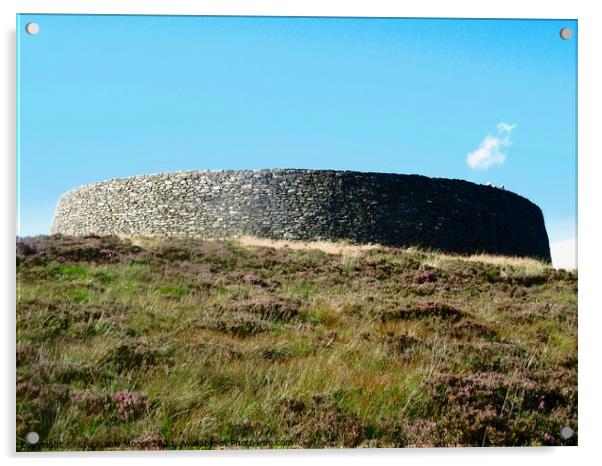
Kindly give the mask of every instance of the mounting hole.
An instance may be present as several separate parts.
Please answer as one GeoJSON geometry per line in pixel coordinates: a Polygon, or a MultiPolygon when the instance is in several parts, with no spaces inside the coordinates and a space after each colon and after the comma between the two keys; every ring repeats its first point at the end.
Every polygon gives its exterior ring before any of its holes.
{"type": "Polygon", "coordinates": [[[38,23],[34,22],[31,22],[26,24],[25,29],[28,35],[37,35],[39,32],[40,28],[38,23]]]}
{"type": "Polygon", "coordinates": [[[562,28],[560,31],[560,37],[564,40],[569,40],[571,39],[573,35],[573,31],[569,28],[562,28]]]}
{"type": "Polygon", "coordinates": [[[37,432],[31,431],[33,432],[28,432],[25,436],[25,440],[28,444],[33,445],[37,444],[39,441],[39,435],[37,432]]]}
{"type": "Polygon", "coordinates": [[[560,435],[563,439],[567,440],[571,438],[573,436],[574,432],[572,428],[567,426],[563,427],[562,427],[560,431],[560,435]]]}

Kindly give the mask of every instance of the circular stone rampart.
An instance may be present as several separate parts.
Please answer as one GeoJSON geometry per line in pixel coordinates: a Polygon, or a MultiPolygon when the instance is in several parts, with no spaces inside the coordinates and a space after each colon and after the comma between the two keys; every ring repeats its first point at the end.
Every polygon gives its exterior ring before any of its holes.
{"type": "Polygon", "coordinates": [[[550,262],[549,244],[541,210],[529,200],[506,190],[459,180],[409,175],[344,171],[288,169],[230,171],[196,171],[137,176],[81,186],[66,193],[59,199],[51,232],[72,235],[167,236],[188,236],[215,238],[248,235],[277,239],[306,240],[346,240],[358,243],[378,243],[391,246],[417,246],[458,253],[483,253],[533,257],[550,262]]]}

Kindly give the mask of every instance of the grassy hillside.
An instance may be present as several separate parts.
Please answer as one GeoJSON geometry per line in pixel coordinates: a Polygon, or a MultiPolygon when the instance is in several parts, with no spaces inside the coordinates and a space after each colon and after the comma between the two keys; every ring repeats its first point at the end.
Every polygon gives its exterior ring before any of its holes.
{"type": "Polygon", "coordinates": [[[119,449],[264,447],[554,445],[577,444],[577,435],[565,440],[558,434],[563,425],[577,430],[577,275],[530,260],[449,256],[415,250],[330,245],[305,248],[257,246],[247,241],[128,241],[104,237],[34,237],[17,241],[17,449],[119,449]],[[41,434],[37,447],[27,446],[22,438],[31,430],[41,434]]]}

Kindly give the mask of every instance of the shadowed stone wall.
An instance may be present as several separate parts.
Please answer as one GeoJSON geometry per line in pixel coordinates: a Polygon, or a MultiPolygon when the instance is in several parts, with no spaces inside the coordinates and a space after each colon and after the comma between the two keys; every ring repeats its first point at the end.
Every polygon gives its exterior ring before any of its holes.
{"type": "Polygon", "coordinates": [[[424,176],[323,170],[276,169],[270,170],[218,171],[193,171],[131,177],[82,186],[65,193],[58,202],[51,232],[72,235],[169,236],[194,236],[211,238],[244,235],[297,240],[344,239],[360,243],[373,242],[393,246],[419,246],[460,253],[485,253],[535,257],[550,261],[550,250],[541,210],[527,199],[504,190],[460,180],[429,178],[424,176]]]}

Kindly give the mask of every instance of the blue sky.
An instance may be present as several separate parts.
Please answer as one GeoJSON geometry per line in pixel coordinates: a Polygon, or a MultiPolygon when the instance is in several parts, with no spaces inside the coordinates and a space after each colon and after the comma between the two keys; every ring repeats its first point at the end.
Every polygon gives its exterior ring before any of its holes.
{"type": "Polygon", "coordinates": [[[198,17],[43,15],[20,15],[17,20],[18,60],[19,235],[48,233],[54,208],[61,193],[81,184],[130,175],[189,169],[268,168],[281,167],[342,169],[419,174],[503,185],[542,207],[551,242],[569,241],[576,236],[576,106],[577,22],[573,20],[492,20],[198,17]],[[40,24],[39,35],[26,35],[24,25],[34,21],[40,24]],[[576,34],[567,42],[558,37],[561,27],[570,27],[576,34]]]}

